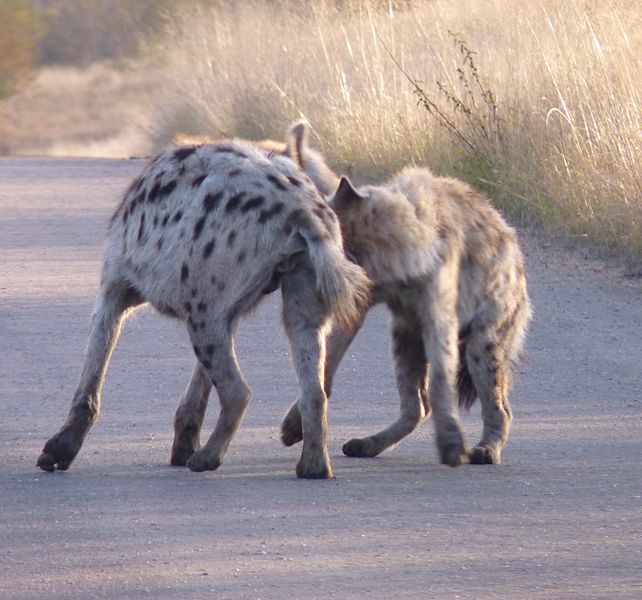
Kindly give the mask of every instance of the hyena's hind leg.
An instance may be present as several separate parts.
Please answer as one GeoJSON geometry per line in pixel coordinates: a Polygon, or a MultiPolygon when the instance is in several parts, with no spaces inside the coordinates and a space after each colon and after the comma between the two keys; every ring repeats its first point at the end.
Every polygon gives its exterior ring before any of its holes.
{"type": "Polygon", "coordinates": [[[505,348],[490,340],[488,336],[480,332],[476,335],[472,335],[465,348],[465,355],[460,358],[466,361],[466,366],[473,385],[480,400],[483,424],[483,430],[480,442],[469,451],[470,464],[499,464],[501,456],[501,451],[508,438],[512,415],[508,399],[510,384],[510,365],[506,357],[505,348]]]}
{"type": "MultiPolygon", "coordinates": [[[[324,388],[326,395],[330,397],[335,374],[342,359],[361,326],[365,317],[365,310],[360,320],[349,330],[336,327],[332,330],[327,339],[327,351],[326,355],[324,388]]],[[[295,401],[290,408],[283,420],[281,426],[281,438],[284,445],[291,446],[303,439],[303,431],[299,406],[299,401],[295,401]]]]}
{"type": "Polygon", "coordinates": [[[142,303],[144,299],[128,283],[120,281],[110,281],[103,284],[93,313],[83,369],[66,422],[62,427],[45,445],[42,454],[38,457],[37,465],[45,471],[63,470],[67,469],[79,451],[86,434],[98,417],[100,409],[100,399],[103,380],[112,352],[119,335],[121,322],[126,311],[142,303]]]}
{"type": "MultiPolygon", "coordinates": [[[[215,470],[220,466],[234,434],[238,428],[251,398],[251,392],[244,380],[239,368],[234,348],[234,341],[230,323],[222,324],[208,318],[210,325],[204,330],[192,331],[192,341],[196,355],[203,370],[207,375],[217,391],[220,403],[220,413],[214,430],[207,442],[202,448],[195,451],[187,461],[187,466],[193,471],[215,470]]],[[[198,420],[202,423],[202,414],[205,410],[204,393],[207,386],[202,384],[201,373],[195,373],[198,381],[196,383],[201,385],[200,396],[201,403],[186,422],[196,426],[198,420]]],[[[180,434],[186,439],[186,430],[182,429],[180,434]]],[[[199,394],[194,394],[190,400],[199,399],[199,394]]]]}
{"type": "Polygon", "coordinates": [[[200,434],[212,386],[211,380],[199,361],[196,365],[187,388],[181,397],[174,419],[174,425],[175,433],[171,456],[171,464],[177,466],[184,466],[189,458],[200,448],[200,434]]]}
{"type": "Polygon", "coordinates": [[[326,352],[326,329],[329,324],[329,313],[316,293],[315,275],[307,261],[303,261],[298,267],[284,275],[282,281],[283,309],[283,321],[291,346],[294,365],[301,389],[298,411],[301,419],[303,438],[303,447],[301,457],[296,468],[297,477],[305,478],[327,478],[333,476],[327,448],[328,427],[327,420],[327,397],[323,387],[326,352]]]}
{"type": "Polygon", "coordinates": [[[342,448],[345,455],[355,457],[374,457],[395,444],[408,435],[429,416],[427,365],[425,350],[420,327],[406,324],[402,318],[393,315],[394,319],[392,333],[396,380],[400,398],[400,416],[395,422],[385,429],[373,435],[363,438],[355,438],[348,441],[342,448]]]}

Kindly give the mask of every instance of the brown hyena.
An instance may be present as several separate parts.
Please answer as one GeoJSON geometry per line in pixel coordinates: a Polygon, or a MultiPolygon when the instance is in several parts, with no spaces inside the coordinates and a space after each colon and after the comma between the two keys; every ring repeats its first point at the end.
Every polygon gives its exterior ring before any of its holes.
{"type": "MultiPolygon", "coordinates": [[[[407,168],[384,186],[367,186],[357,190],[343,177],[330,203],[340,220],[345,247],[375,284],[371,303],[385,302],[393,316],[392,336],[396,376],[401,404],[401,416],[391,426],[374,435],[348,441],[343,448],[345,455],[364,457],[375,456],[406,436],[433,411],[441,462],[454,466],[466,461],[477,464],[497,463],[508,436],[511,413],[508,396],[513,368],[518,360],[531,314],[522,255],[514,232],[483,196],[461,181],[435,176],[426,169],[407,168]],[[460,405],[468,409],[478,396],[482,405],[483,431],[481,440],[471,451],[466,448],[456,413],[456,396],[460,405]]],[[[363,320],[366,310],[357,324],[348,330],[336,326],[328,341],[325,388],[329,396],[334,372],[363,320]]],[[[301,440],[301,426],[297,405],[292,406],[282,425],[282,439],[287,446],[301,440]]],[[[297,139],[290,142],[300,157],[306,154],[305,127],[290,130],[297,139]]]]}
{"type": "Polygon", "coordinates": [[[304,443],[297,471],[299,477],[322,478],[332,475],[327,449],[327,399],[323,389],[326,331],[332,321],[349,327],[367,301],[369,282],[361,268],[345,259],[338,220],[308,178],[288,158],[267,152],[249,143],[233,142],[172,149],[155,158],[131,185],[110,223],[100,290],[92,320],[84,366],[66,423],[45,445],[37,465],[48,471],[67,469],[78,452],[88,430],[98,417],[102,381],[125,314],[146,301],[162,313],[185,321],[198,360],[193,377],[177,408],[171,463],[199,471],[217,469],[250,401],[250,391],[240,372],[234,350],[234,333],[239,318],[256,306],[265,295],[281,286],[283,301],[283,319],[302,393],[300,406],[304,443]],[[216,387],[220,401],[220,415],[213,434],[201,449],[199,436],[212,384],[216,387]]]}

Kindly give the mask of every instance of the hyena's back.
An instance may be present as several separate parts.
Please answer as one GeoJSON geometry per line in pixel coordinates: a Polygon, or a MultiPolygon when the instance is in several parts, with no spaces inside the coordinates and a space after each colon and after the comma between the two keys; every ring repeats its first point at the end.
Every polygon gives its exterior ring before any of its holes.
{"type": "MultiPolygon", "coordinates": [[[[163,154],[153,161],[132,184],[111,221],[103,279],[126,277],[141,295],[161,312],[185,319],[195,319],[206,303],[217,304],[217,311],[234,311],[239,300],[274,289],[280,273],[288,268],[291,257],[303,251],[319,263],[329,253],[342,263],[340,230],[335,216],[320,198],[307,178],[287,159],[277,156],[267,156],[264,151],[248,143],[233,142],[225,144],[183,147],[163,154]]],[[[332,264],[319,265],[319,286],[335,309],[337,319],[350,320],[355,301],[335,279],[332,264]]]]}

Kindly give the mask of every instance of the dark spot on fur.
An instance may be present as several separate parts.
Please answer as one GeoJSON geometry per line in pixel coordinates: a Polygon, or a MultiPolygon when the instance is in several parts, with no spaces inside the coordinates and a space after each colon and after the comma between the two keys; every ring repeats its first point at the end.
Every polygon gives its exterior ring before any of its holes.
{"type": "Polygon", "coordinates": [[[143,203],[145,198],[145,190],[142,190],[139,194],[132,199],[130,205],[129,204],[129,209],[130,215],[134,211],[137,205],[143,203]]]}
{"type": "Polygon", "coordinates": [[[161,226],[164,227],[167,225],[169,218],[170,215],[168,214],[166,214],[163,218],[161,222],[161,226]]]}
{"type": "Polygon", "coordinates": [[[160,251],[162,248],[163,244],[163,240],[161,237],[157,242],[157,249],[160,251]]]}
{"type": "Polygon", "coordinates": [[[237,148],[228,144],[221,144],[214,147],[214,152],[225,153],[229,153],[234,155],[240,158],[247,158],[247,155],[237,148]]]}
{"type": "Polygon", "coordinates": [[[284,206],[282,202],[276,202],[270,209],[262,210],[259,216],[259,223],[263,224],[270,219],[276,216],[283,211],[284,206]]]}
{"type": "Polygon", "coordinates": [[[215,346],[211,344],[205,346],[205,353],[210,357],[212,356],[215,348],[215,346]]]}
{"type": "Polygon", "coordinates": [[[239,192],[230,198],[227,203],[225,208],[225,212],[227,213],[231,212],[236,209],[239,205],[245,194],[244,192],[239,192]]]}
{"type": "Polygon", "coordinates": [[[241,208],[241,212],[244,213],[248,212],[250,210],[258,208],[265,202],[265,198],[261,196],[255,196],[245,202],[241,208]]]}
{"type": "Polygon", "coordinates": [[[182,282],[186,281],[189,275],[189,269],[187,265],[188,264],[183,263],[181,270],[181,280],[182,282]]]}
{"type": "Polygon", "coordinates": [[[122,218],[123,225],[124,224],[128,223],[127,222],[128,217],[128,213],[126,209],[123,213],[122,218]]]}
{"type": "Polygon", "coordinates": [[[177,181],[175,180],[171,180],[171,181],[167,183],[163,186],[161,188],[159,191],[159,195],[162,196],[168,195],[172,193],[175,189],[177,186],[177,181]]]}
{"type": "Polygon", "coordinates": [[[211,360],[207,359],[202,359],[204,360],[201,360],[202,365],[208,370],[209,370],[213,367],[212,366],[211,360]]]}
{"type": "Polygon", "coordinates": [[[191,185],[195,188],[200,186],[206,178],[208,174],[203,174],[193,180],[191,185]]]}
{"type": "Polygon", "coordinates": [[[196,357],[199,358],[201,357],[201,351],[199,347],[195,345],[193,347],[196,357]]]}
{"type": "Polygon", "coordinates": [[[147,198],[147,202],[152,203],[152,204],[156,202],[158,196],[161,188],[162,187],[160,181],[156,181],[156,182],[149,192],[147,198]]]}
{"type": "Polygon", "coordinates": [[[190,303],[189,301],[184,304],[184,308],[189,315],[192,311],[192,307],[191,302],[190,303]]]}
{"type": "Polygon", "coordinates": [[[228,175],[232,177],[236,177],[240,175],[241,174],[241,170],[237,168],[236,168],[229,171],[228,175]]]}
{"type": "Polygon", "coordinates": [[[216,284],[216,280],[215,276],[212,276],[210,282],[211,280],[211,284],[214,285],[216,284]]]}
{"type": "Polygon", "coordinates": [[[267,174],[267,178],[274,186],[283,191],[285,191],[287,188],[284,182],[278,177],[272,174],[267,174]]]}
{"type": "Polygon", "coordinates": [[[182,217],[182,213],[181,211],[177,211],[172,219],[174,223],[178,223],[181,219],[182,217]]]}
{"type": "Polygon", "coordinates": [[[207,307],[207,304],[203,302],[199,302],[197,305],[197,309],[199,312],[203,312],[206,311],[207,307]]]}
{"type": "Polygon", "coordinates": [[[197,293],[197,292],[196,288],[192,288],[191,293],[191,297],[194,298],[196,297],[197,293]]]}
{"type": "Polygon", "coordinates": [[[208,215],[204,215],[197,221],[194,229],[193,240],[197,240],[200,236],[206,220],[208,215]]]}
{"type": "Polygon", "coordinates": [[[153,225],[155,229],[158,225],[159,219],[158,220],[158,215],[155,215],[153,221],[153,225]]]}
{"type": "Polygon", "coordinates": [[[140,223],[137,238],[138,241],[141,242],[144,233],[145,217],[145,213],[142,213],[140,219],[140,223]]]}
{"type": "Polygon", "coordinates": [[[299,223],[303,217],[304,216],[304,212],[303,210],[299,208],[294,210],[289,213],[288,217],[288,221],[295,223],[299,223]]]}
{"type": "Polygon", "coordinates": [[[215,246],[215,240],[213,237],[205,246],[203,250],[203,259],[207,259],[211,254],[215,246]]]}
{"type": "Polygon", "coordinates": [[[183,161],[197,150],[197,146],[188,146],[177,149],[174,153],[174,158],[179,162],[183,161]]]}
{"type": "Polygon", "coordinates": [[[297,187],[301,186],[302,184],[299,180],[291,176],[287,176],[288,181],[293,185],[297,187]]]}
{"type": "Polygon", "coordinates": [[[283,228],[283,231],[285,235],[290,235],[292,231],[292,228],[290,224],[288,223],[287,222],[283,228]]]}
{"type": "Polygon", "coordinates": [[[224,282],[220,282],[217,284],[217,288],[219,292],[223,292],[225,288],[225,284],[224,282]]]}
{"type": "Polygon", "coordinates": [[[238,256],[237,259],[239,264],[243,262],[245,259],[246,255],[245,251],[241,251],[238,256]]]}
{"type": "Polygon", "coordinates": [[[203,202],[203,206],[206,211],[210,212],[216,209],[220,202],[224,194],[223,191],[219,191],[213,194],[209,193],[204,197],[203,202]]]}
{"type": "Polygon", "coordinates": [[[234,244],[236,236],[237,235],[235,231],[231,231],[228,236],[227,241],[227,246],[231,248],[234,244]]]}

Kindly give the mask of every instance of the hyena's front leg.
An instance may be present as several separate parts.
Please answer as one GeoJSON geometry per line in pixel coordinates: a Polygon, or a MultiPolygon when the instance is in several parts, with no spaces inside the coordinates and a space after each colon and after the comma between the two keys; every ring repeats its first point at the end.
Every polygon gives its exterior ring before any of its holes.
{"type": "Polygon", "coordinates": [[[326,347],[325,337],[329,320],[327,310],[316,295],[314,274],[303,265],[299,269],[284,276],[282,284],[283,306],[283,321],[291,345],[293,361],[301,389],[301,398],[298,403],[302,426],[303,438],[303,447],[301,457],[296,468],[297,476],[303,478],[326,478],[333,477],[327,447],[328,430],[327,417],[327,397],[323,388],[326,347]]]}
{"type": "MultiPolygon", "coordinates": [[[[327,348],[325,370],[325,378],[324,389],[327,396],[330,397],[334,376],[340,363],[348,348],[352,342],[361,326],[365,317],[366,311],[364,313],[360,321],[354,325],[352,329],[348,331],[335,326],[331,332],[327,339],[327,348]]],[[[281,438],[285,446],[291,446],[303,439],[303,431],[301,421],[301,415],[299,409],[299,401],[296,401],[290,408],[281,425],[281,438]]]]}
{"type": "Polygon", "coordinates": [[[420,328],[413,324],[409,324],[399,316],[393,315],[394,319],[392,333],[396,378],[400,399],[400,417],[387,428],[369,437],[351,439],[342,447],[345,455],[355,457],[372,457],[376,456],[408,435],[429,415],[427,367],[425,350],[420,328]]]}
{"type": "Polygon", "coordinates": [[[129,286],[120,282],[111,282],[103,285],[94,310],[82,374],[66,421],[62,427],[45,445],[42,454],[38,457],[37,465],[44,470],[52,472],[56,469],[67,470],[77,454],[89,429],[97,419],[100,411],[100,398],[103,379],[114,347],[119,335],[121,321],[126,310],[143,302],[139,294],[129,286]]]}
{"type": "Polygon", "coordinates": [[[241,374],[234,349],[234,342],[228,324],[219,326],[214,322],[210,328],[199,332],[192,332],[192,340],[195,352],[202,367],[217,391],[220,403],[219,417],[213,432],[204,446],[193,453],[186,463],[190,470],[199,472],[207,470],[215,470],[220,466],[234,434],[238,428],[251,398],[251,392],[241,374]]]}
{"type": "Polygon", "coordinates": [[[210,378],[199,361],[195,367],[190,381],[180,400],[174,419],[174,425],[175,433],[171,456],[171,464],[177,466],[184,466],[189,458],[200,448],[200,433],[212,386],[210,378]]]}

